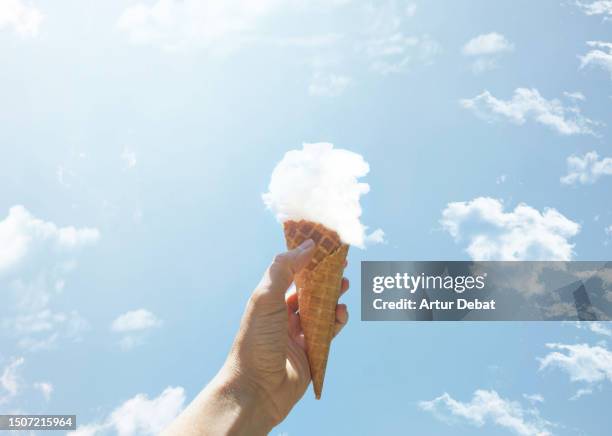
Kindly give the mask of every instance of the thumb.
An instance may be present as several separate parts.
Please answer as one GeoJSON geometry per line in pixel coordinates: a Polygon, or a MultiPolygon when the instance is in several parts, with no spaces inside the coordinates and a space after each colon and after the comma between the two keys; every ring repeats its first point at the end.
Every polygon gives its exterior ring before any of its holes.
{"type": "Polygon", "coordinates": [[[278,255],[274,259],[272,263],[265,272],[263,277],[255,292],[265,300],[271,299],[280,301],[284,303],[284,295],[293,281],[294,275],[307,265],[310,261],[314,252],[314,242],[309,238],[299,246],[294,249],[278,255]]]}

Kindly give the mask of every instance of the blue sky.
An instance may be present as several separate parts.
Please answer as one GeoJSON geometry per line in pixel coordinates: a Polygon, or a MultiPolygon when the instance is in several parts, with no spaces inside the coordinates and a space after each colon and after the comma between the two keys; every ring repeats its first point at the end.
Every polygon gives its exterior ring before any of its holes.
{"type": "Polygon", "coordinates": [[[359,261],[364,260],[556,259],[609,260],[612,248],[612,156],[610,124],[612,87],[612,7],[605,1],[360,2],[347,0],[105,1],[0,0],[0,286],[4,303],[0,309],[0,411],[75,413],[91,434],[152,434],[192,399],[222,364],[248,296],[273,254],[283,249],[282,231],[261,200],[273,168],[285,152],[307,142],[326,141],[361,154],[370,164],[370,193],[362,200],[364,224],[385,230],[386,243],[350,251],[346,273],[354,288],[344,297],[353,318],[332,349],[323,401],[316,402],[310,392],[273,434],[564,435],[603,435],[609,432],[612,374],[611,327],[547,323],[368,323],[359,321],[359,261]]]}

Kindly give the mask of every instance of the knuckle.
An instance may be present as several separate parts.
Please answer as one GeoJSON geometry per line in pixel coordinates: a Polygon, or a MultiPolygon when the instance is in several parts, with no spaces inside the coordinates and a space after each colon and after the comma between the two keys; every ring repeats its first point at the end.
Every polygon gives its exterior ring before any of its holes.
{"type": "Polygon", "coordinates": [[[283,266],[287,264],[289,259],[287,253],[281,253],[276,255],[275,255],[272,262],[272,265],[281,265],[283,266]]]}

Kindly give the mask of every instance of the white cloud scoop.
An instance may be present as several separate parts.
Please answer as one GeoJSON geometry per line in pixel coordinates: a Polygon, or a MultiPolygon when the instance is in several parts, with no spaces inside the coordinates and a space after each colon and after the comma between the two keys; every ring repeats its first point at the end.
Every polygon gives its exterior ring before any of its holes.
{"type": "MultiPolygon", "coordinates": [[[[343,242],[362,248],[366,240],[365,227],[360,220],[361,213],[360,196],[369,192],[369,184],[357,181],[369,172],[369,165],[361,155],[344,149],[335,149],[331,143],[304,143],[302,149],[288,151],[273,170],[268,190],[262,197],[264,202],[269,209],[273,211],[280,222],[303,219],[320,223],[337,232],[343,242]]],[[[375,231],[381,233],[381,229],[375,231]]]]}

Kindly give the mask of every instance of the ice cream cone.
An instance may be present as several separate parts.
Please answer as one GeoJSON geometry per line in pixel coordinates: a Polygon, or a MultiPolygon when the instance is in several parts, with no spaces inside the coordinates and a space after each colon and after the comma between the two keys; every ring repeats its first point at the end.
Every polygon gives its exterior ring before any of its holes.
{"type": "Polygon", "coordinates": [[[304,333],[311,375],[316,398],[320,400],[331,341],[334,335],[336,306],[339,297],[344,266],[349,247],[341,241],[337,233],[319,224],[309,221],[285,221],[284,230],[287,246],[290,250],[296,247],[306,240],[311,238],[316,244],[314,255],[310,263],[295,276],[301,325],[304,333]]]}

